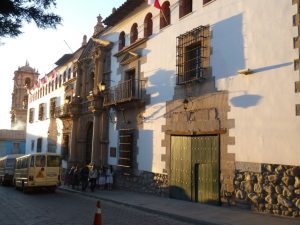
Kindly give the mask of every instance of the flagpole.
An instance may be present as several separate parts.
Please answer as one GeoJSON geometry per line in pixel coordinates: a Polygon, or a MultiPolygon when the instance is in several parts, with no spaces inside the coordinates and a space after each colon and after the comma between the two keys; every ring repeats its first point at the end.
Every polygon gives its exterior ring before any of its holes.
{"type": "Polygon", "coordinates": [[[167,19],[162,9],[160,9],[160,11],[162,14],[165,20],[166,24],[168,23],[167,19]]]}

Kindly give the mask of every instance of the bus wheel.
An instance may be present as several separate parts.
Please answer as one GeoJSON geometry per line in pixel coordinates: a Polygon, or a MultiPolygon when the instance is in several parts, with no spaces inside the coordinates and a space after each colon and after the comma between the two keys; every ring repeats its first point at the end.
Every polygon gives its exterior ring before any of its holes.
{"type": "Polygon", "coordinates": [[[54,193],[55,193],[56,189],[56,187],[50,187],[48,188],[49,192],[54,193]]]}

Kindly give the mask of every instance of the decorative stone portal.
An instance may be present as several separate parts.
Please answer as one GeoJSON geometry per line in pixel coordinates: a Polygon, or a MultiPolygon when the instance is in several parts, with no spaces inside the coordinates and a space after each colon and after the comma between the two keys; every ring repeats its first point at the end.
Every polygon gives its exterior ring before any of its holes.
{"type": "MultiPolygon", "coordinates": [[[[183,95],[184,97],[180,99],[173,100],[167,103],[166,120],[166,125],[161,128],[165,133],[165,138],[162,143],[162,146],[166,147],[166,155],[162,155],[162,159],[166,164],[166,168],[165,172],[168,174],[169,180],[172,175],[171,161],[173,152],[172,149],[171,137],[176,136],[201,137],[214,136],[218,137],[218,166],[220,173],[217,174],[217,178],[220,182],[216,181],[219,187],[213,193],[218,199],[214,198],[214,203],[227,203],[228,193],[232,193],[234,190],[234,185],[233,183],[235,171],[235,159],[234,154],[228,153],[227,148],[228,145],[234,144],[234,137],[229,137],[228,130],[234,126],[234,120],[228,120],[227,115],[230,110],[228,103],[228,92],[214,92],[200,96],[188,97],[183,95]]],[[[187,152],[192,152],[192,147],[188,147],[187,152]]],[[[184,167],[188,167],[193,165],[181,165],[184,167]]],[[[211,179],[216,180],[212,176],[206,179],[211,179]]],[[[191,199],[195,200],[198,198],[192,196],[191,199]]],[[[212,201],[205,200],[204,202],[210,203],[212,201]]],[[[191,178],[189,182],[193,182],[191,178]]],[[[200,182],[198,186],[202,186],[200,182]]]]}

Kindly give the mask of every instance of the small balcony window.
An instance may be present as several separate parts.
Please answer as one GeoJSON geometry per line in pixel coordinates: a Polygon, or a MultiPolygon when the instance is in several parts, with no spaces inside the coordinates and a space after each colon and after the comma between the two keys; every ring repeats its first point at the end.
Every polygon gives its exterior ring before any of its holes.
{"type": "Polygon", "coordinates": [[[204,5],[214,0],[203,0],[203,5],[204,5]]]}
{"type": "Polygon", "coordinates": [[[137,23],[134,23],[131,28],[130,35],[130,44],[134,43],[138,38],[138,27],[137,23]]]}
{"type": "Polygon", "coordinates": [[[152,14],[150,13],[148,13],[145,18],[144,23],[144,37],[148,37],[152,35],[153,31],[153,27],[152,14]]]}
{"type": "Polygon", "coordinates": [[[55,118],[55,114],[56,104],[56,97],[52,98],[50,100],[50,118],[55,118]]]}
{"type": "Polygon", "coordinates": [[[170,5],[169,1],[165,1],[162,5],[161,7],[160,14],[160,29],[161,29],[169,25],[171,21],[170,5]]]}
{"type": "Polygon", "coordinates": [[[180,18],[192,12],[192,6],[193,0],[180,0],[179,3],[179,18],[180,18]]]}
{"type": "Polygon", "coordinates": [[[33,123],[34,121],[34,108],[30,108],[29,111],[29,123],[33,123]]]}
{"type": "Polygon", "coordinates": [[[45,103],[43,103],[39,105],[39,115],[38,119],[42,121],[43,120],[45,119],[45,103]]]}
{"type": "Polygon", "coordinates": [[[126,32],[122,31],[119,36],[119,51],[123,49],[125,46],[125,33],[126,32]]]}

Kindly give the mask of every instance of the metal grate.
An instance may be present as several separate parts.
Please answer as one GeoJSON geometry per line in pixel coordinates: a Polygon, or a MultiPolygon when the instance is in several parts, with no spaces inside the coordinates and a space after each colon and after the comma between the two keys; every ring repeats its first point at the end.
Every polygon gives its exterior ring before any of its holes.
{"type": "Polygon", "coordinates": [[[176,63],[177,69],[177,84],[179,85],[203,79],[205,75],[205,71],[209,68],[209,54],[210,56],[209,49],[210,49],[209,44],[209,26],[200,26],[188,32],[177,37],[177,65],[176,63]]]}

